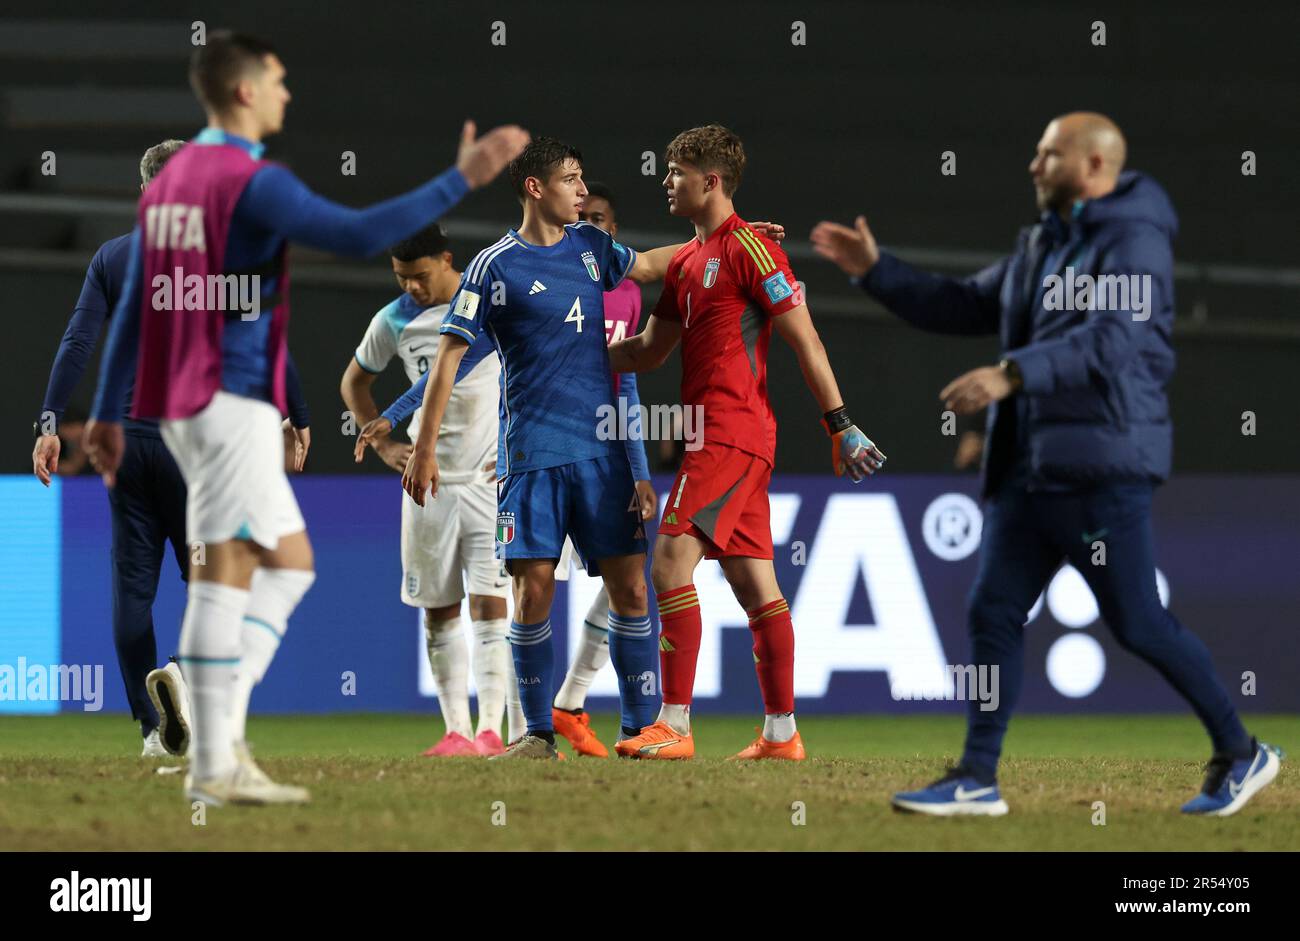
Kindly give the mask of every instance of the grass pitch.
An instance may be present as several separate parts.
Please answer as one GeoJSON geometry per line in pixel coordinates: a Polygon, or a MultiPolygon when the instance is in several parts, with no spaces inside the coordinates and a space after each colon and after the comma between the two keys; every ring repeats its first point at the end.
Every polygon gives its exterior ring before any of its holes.
{"type": "MultiPolygon", "coordinates": [[[[1300,850],[1300,778],[1287,760],[1275,782],[1235,817],[1223,819],[1185,819],[1177,808],[1200,787],[1209,745],[1195,720],[1181,717],[1018,717],[1009,735],[999,782],[1012,813],[999,819],[931,819],[891,812],[887,800],[892,791],[928,783],[958,756],[964,725],[959,717],[807,717],[799,721],[811,758],[802,764],[722,762],[753,738],[753,719],[699,715],[696,759],[687,763],[582,759],[548,763],[422,758],[419,753],[441,733],[441,722],[420,715],[253,717],[249,728],[259,762],[273,777],[312,788],[313,804],[298,808],[212,808],[201,826],[182,794],[181,775],[157,775],[161,762],[139,759],[140,738],[132,722],[121,716],[68,715],[53,717],[0,717],[0,850],[1226,850],[1300,850]],[[1105,804],[1105,826],[1093,824],[1097,800],[1105,804]]],[[[1300,716],[1254,716],[1247,724],[1259,737],[1292,750],[1300,743],[1300,716]]],[[[603,742],[613,743],[615,716],[593,718],[603,742]]]]}

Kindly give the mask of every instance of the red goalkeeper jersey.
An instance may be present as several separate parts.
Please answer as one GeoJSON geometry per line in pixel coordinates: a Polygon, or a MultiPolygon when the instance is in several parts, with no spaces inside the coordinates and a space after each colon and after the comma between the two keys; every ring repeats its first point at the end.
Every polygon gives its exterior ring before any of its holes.
{"type": "Polygon", "coordinates": [[[803,293],[791,270],[786,255],[776,243],[758,234],[734,213],[703,242],[694,238],[673,256],[665,275],[665,287],[653,315],[682,324],[682,405],[703,407],[703,445],[726,444],[774,463],[776,424],[766,389],[767,358],[773,318],[803,304],[803,293]]]}

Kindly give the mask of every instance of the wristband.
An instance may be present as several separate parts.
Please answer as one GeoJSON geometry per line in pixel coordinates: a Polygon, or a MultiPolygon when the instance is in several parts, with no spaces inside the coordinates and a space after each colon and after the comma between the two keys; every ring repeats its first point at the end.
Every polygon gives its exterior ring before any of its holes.
{"type": "Polygon", "coordinates": [[[825,413],[823,417],[823,423],[830,435],[834,435],[852,426],[853,422],[848,416],[845,406],[841,406],[825,413]]]}
{"type": "Polygon", "coordinates": [[[1006,375],[1014,391],[1020,390],[1023,385],[1023,377],[1019,365],[1014,359],[1004,358],[998,364],[1006,375]]]}

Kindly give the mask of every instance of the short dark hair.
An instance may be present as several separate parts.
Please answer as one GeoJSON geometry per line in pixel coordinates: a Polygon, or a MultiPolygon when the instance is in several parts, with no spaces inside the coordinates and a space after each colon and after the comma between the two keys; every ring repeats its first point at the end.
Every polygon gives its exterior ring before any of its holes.
{"type": "Polygon", "coordinates": [[[685,162],[693,164],[705,173],[716,172],[720,177],[724,194],[730,198],[740,185],[746,161],[743,145],[739,137],[728,128],[715,124],[684,130],[671,141],[665,153],[665,162],[685,162]]]}
{"type": "Polygon", "coordinates": [[[237,84],[251,71],[263,69],[265,56],[277,53],[270,43],[257,37],[228,30],[218,30],[208,34],[206,43],[197,47],[192,55],[189,70],[189,80],[193,90],[207,111],[219,112],[232,105],[237,84]]]}
{"type": "Polygon", "coordinates": [[[612,189],[607,184],[598,181],[584,182],[589,196],[602,199],[608,204],[611,211],[617,213],[617,208],[612,189]]]}
{"type": "Polygon", "coordinates": [[[583,157],[580,151],[570,145],[551,137],[539,137],[531,140],[523,152],[508,165],[509,176],[516,193],[521,202],[525,199],[524,183],[527,178],[534,177],[544,181],[568,159],[572,159],[581,165],[583,157]]]}
{"type": "Polygon", "coordinates": [[[147,149],[140,162],[140,171],[142,183],[147,184],[153,180],[161,171],[169,159],[184,146],[185,141],[174,139],[168,139],[147,149]]]}
{"type": "Polygon", "coordinates": [[[440,225],[435,223],[392,246],[389,250],[390,255],[396,260],[404,262],[412,262],[425,257],[438,257],[447,251],[448,243],[447,235],[440,225]]]}

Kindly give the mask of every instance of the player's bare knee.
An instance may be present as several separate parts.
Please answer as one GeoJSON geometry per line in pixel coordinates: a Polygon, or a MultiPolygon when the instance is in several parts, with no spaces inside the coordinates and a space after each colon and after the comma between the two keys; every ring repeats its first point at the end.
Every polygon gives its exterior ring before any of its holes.
{"type": "Polygon", "coordinates": [[[766,566],[762,564],[763,560],[736,558],[729,558],[722,561],[723,572],[738,602],[747,610],[762,606],[782,596],[770,562],[766,566]]]}
{"type": "Polygon", "coordinates": [[[427,631],[437,632],[457,626],[460,612],[460,604],[458,602],[453,604],[439,607],[424,608],[424,622],[427,631]]]}
{"type": "Polygon", "coordinates": [[[507,615],[506,599],[493,596],[470,594],[469,599],[469,609],[471,619],[476,621],[504,619],[507,615]]]}
{"type": "Polygon", "coordinates": [[[281,537],[273,550],[251,544],[259,556],[259,562],[262,567],[314,571],[314,554],[307,532],[304,530],[281,537]]]}
{"type": "Polygon", "coordinates": [[[648,609],[647,587],[643,576],[639,571],[634,573],[634,577],[617,580],[606,580],[606,586],[610,609],[621,615],[630,616],[638,616],[646,613],[648,609]]]}
{"type": "Polygon", "coordinates": [[[694,566],[685,565],[683,560],[676,560],[656,555],[651,565],[651,580],[657,594],[685,585],[692,580],[694,566]]]}
{"type": "Polygon", "coordinates": [[[229,540],[207,545],[203,565],[195,564],[190,566],[190,578],[192,582],[210,582],[250,590],[253,576],[259,564],[258,547],[246,540],[229,540]]]}
{"type": "Polygon", "coordinates": [[[543,566],[530,566],[514,572],[514,590],[516,602],[516,619],[523,623],[531,623],[545,617],[550,607],[554,592],[555,583],[553,567],[543,566]]]}

